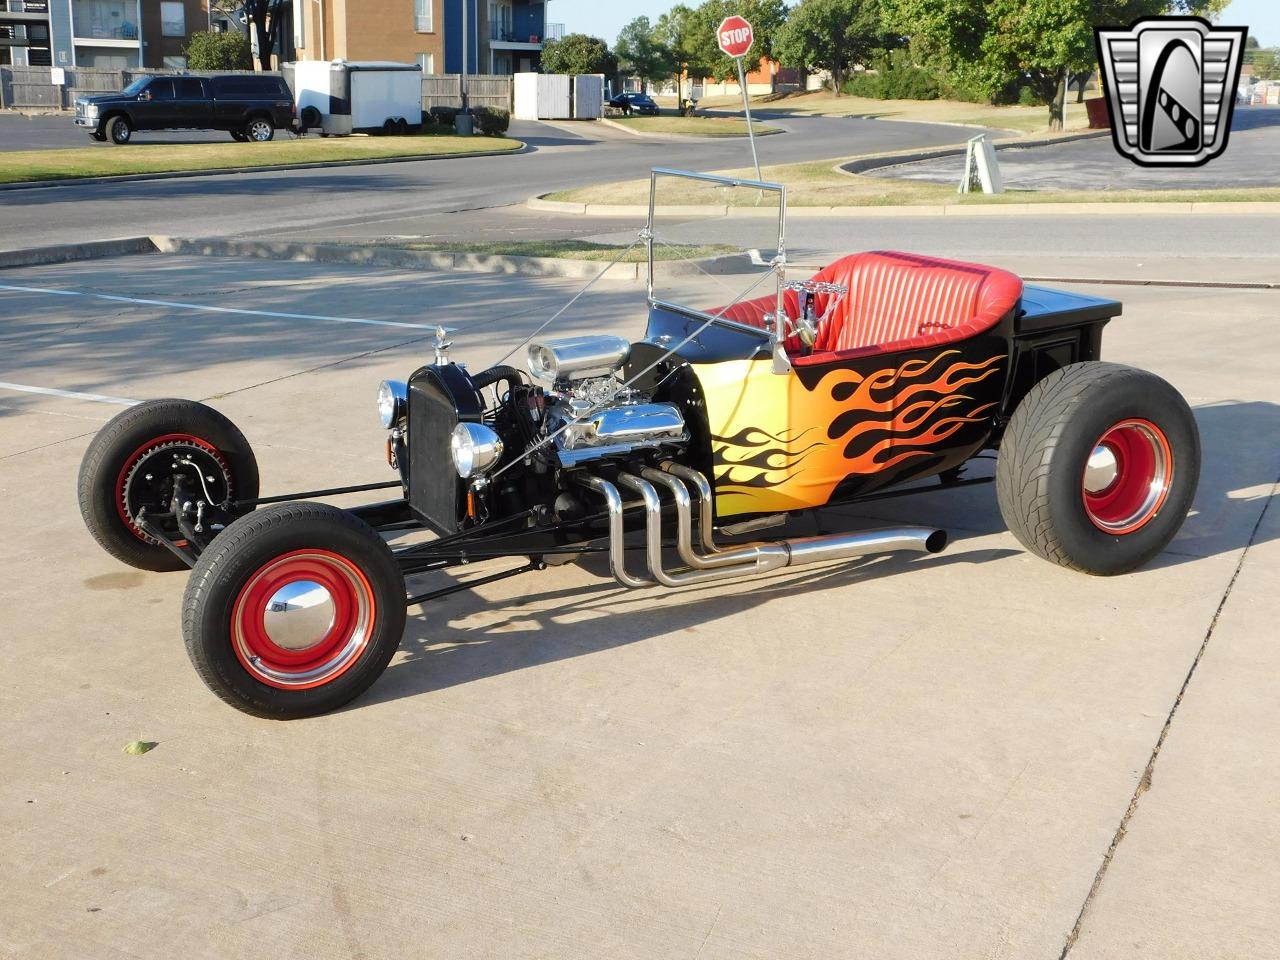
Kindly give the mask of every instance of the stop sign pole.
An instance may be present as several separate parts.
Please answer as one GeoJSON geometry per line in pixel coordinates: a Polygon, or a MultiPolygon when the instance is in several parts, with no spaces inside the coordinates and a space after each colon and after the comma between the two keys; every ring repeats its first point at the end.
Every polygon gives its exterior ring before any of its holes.
{"type": "Polygon", "coordinates": [[[735,15],[724,18],[717,29],[717,42],[721,51],[736,61],[738,76],[744,104],[744,110],[750,144],[757,180],[762,180],[762,176],[755,142],[749,103],[749,95],[745,75],[743,59],[752,46],[754,39],[753,30],[749,22],[740,16],[735,15]]]}

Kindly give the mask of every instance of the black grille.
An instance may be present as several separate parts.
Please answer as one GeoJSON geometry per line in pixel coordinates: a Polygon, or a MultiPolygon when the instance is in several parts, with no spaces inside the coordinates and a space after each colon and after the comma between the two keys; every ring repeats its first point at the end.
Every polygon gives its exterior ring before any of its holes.
{"type": "Polygon", "coordinates": [[[465,514],[465,486],[458,476],[450,452],[450,439],[453,428],[461,420],[479,421],[480,417],[479,399],[466,373],[454,365],[425,367],[416,372],[409,381],[409,422],[408,437],[409,459],[409,498],[411,509],[426,523],[442,535],[456,532],[465,514]]]}

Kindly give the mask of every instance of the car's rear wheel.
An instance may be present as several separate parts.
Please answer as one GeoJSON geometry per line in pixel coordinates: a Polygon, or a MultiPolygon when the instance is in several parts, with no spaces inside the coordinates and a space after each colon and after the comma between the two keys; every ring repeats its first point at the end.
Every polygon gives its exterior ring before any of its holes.
{"type": "Polygon", "coordinates": [[[171,510],[176,478],[181,479],[190,498],[210,506],[232,499],[252,499],[258,496],[259,475],[256,460],[248,441],[229,419],[211,408],[191,400],[165,399],[134,405],[108,422],[87,447],[78,476],[78,497],[82,517],[93,538],[112,556],[139,569],[158,571],[184,569],[185,563],[144,529],[143,519],[158,523],[169,538],[181,542],[183,535],[171,510]]]}
{"type": "Polygon", "coordinates": [[[1063,566],[1099,575],[1122,574],[1146,563],[1165,548],[1180,528],[1194,499],[1200,468],[1199,434],[1192,410],[1169,383],[1148,372],[1112,363],[1092,362],[1069,365],[1045,377],[1028,392],[1011,419],[1000,446],[996,477],[999,506],[1009,528],[1028,550],[1063,566]]]}
{"type": "Polygon", "coordinates": [[[334,710],[361,694],[381,675],[397,648],[406,622],[404,580],[389,547],[373,529],[352,514],[329,505],[303,502],[272,506],[235,522],[202,554],[191,576],[183,602],[183,631],[187,651],[200,677],[216,695],[238,710],[257,716],[279,719],[301,718],[334,710]]]}
{"type": "Polygon", "coordinates": [[[110,142],[116,145],[126,145],[131,139],[133,129],[128,119],[123,116],[114,116],[107,121],[105,133],[110,142]]]}
{"type": "Polygon", "coordinates": [[[246,123],[243,131],[246,139],[252,142],[266,142],[273,139],[275,132],[275,127],[271,120],[266,117],[260,116],[252,118],[246,123]]]}

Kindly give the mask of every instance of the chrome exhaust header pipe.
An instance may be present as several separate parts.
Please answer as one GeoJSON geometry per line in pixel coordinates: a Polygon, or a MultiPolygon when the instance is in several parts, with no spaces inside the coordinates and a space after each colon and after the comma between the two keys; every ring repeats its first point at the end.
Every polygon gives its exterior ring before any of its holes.
{"type": "MultiPolygon", "coordinates": [[[[946,547],[947,533],[935,528],[908,526],[855,533],[796,538],[719,548],[714,545],[712,530],[713,501],[710,484],[700,472],[668,461],[661,469],[643,468],[639,477],[623,472],[618,477],[619,484],[639,495],[645,512],[645,551],[648,570],[658,583],[672,587],[764,575],[784,568],[851,559],[865,555],[903,551],[936,553],[946,547]],[[655,482],[669,491],[675,508],[677,552],[689,569],[667,570],[662,561],[662,504],[655,482]],[[715,552],[707,554],[697,553],[692,544],[692,502],[683,480],[688,479],[698,492],[700,541],[715,552]]],[[[578,481],[605,498],[609,525],[609,552],[611,572],[620,583],[629,587],[646,587],[653,582],[626,571],[622,496],[614,484],[589,474],[581,474],[578,481]]]]}

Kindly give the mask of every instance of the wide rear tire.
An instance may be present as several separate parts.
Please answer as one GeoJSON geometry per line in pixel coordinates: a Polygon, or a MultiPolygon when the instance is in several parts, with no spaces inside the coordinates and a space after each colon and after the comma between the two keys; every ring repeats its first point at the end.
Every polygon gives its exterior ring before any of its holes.
{"type": "Polygon", "coordinates": [[[402,638],[406,616],[404,579],[389,547],[372,528],[348,512],[325,504],[297,502],[269,507],[236,521],[202,554],[191,575],[183,601],[183,633],[187,651],[200,678],[219,698],[242,712],[265,718],[291,719],[333,711],[361,694],[382,674],[402,638]]]}
{"type": "Polygon", "coordinates": [[[1200,466],[1200,440],[1194,414],[1180,394],[1164,380],[1148,372],[1112,363],[1074,363],[1046,376],[1030,390],[1013,415],[1001,443],[996,472],[997,494],[1001,512],[1011,531],[1029,551],[1060,565],[1099,576],[1129,572],[1161,553],[1180,529],[1195,496],[1200,466]]]}
{"type": "MultiPolygon", "coordinates": [[[[108,422],[87,446],[78,476],[78,499],[83,520],[95,540],[113,557],[131,566],[150,571],[185,570],[185,563],[139,527],[135,518],[141,506],[149,506],[151,514],[163,508],[170,487],[175,456],[201,463],[211,497],[250,500],[259,496],[259,476],[256,460],[248,441],[229,419],[206,405],[185,399],[160,399],[134,405],[108,422]]],[[[176,528],[169,533],[180,537],[176,528]]]]}

